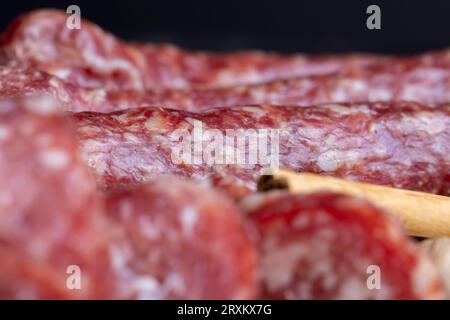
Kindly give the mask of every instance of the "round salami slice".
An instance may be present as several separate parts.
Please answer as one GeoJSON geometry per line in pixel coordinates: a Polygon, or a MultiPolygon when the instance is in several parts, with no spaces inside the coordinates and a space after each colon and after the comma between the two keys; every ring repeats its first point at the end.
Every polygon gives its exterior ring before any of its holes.
{"type": "Polygon", "coordinates": [[[75,137],[65,118],[57,113],[57,106],[47,99],[29,99],[22,101],[0,101],[0,252],[1,257],[0,270],[0,297],[9,299],[76,298],[106,297],[101,274],[106,274],[104,267],[108,266],[104,232],[101,199],[97,196],[95,184],[83,162],[78,155],[75,137]]]}
{"type": "Polygon", "coordinates": [[[227,86],[267,82],[278,79],[317,74],[327,74],[349,66],[369,65],[384,59],[374,55],[321,55],[317,56],[291,55],[257,52],[218,53],[188,51],[169,45],[147,44],[130,44],[122,41],[88,21],[81,21],[82,28],[68,28],[67,24],[71,18],[64,12],[53,10],[37,10],[19,17],[11,23],[2,35],[3,57],[4,63],[34,67],[52,74],[77,85],[93,88],[134,89],[141,90],[146,88],[165,87],[187,88],[193,86],[227,86]]]}
{"type": "Polygon", "coordinates": [[[132,188],[112,191],[107,196],[107,213],[116,224],[114,240],[110,244],[113,266],[123,284],[118,298],[149,299],[242,299],[255,298],[257,289],[257,255],[251,230],[243,223],[243,218],[235,207],[223,196],[193,183],[168,178],[154,181],[150,184],[132,188]]]}
{"type": "Polygon", "coordinates": [[[259,246],[261,254],[263,280],[262,297],[273,299],[412,299],[439,298],[443,296],[442,285],[431,262],[403,232],[399,224],[384,212],[362,199],[326,192],[303,195],[277,191],[272,193],[252,196],[243,200],[243,207],[249,214],[260,234],[259,246]]]}
{"type": "Polygon", "coordinates": [[[144,182],[161,175],[170,175],[210,181],[238,198],[256,189],[256,181],[266,168],[281,168],[299,172],[315,173],[382,185],[446,195],[450,193],[450,143],[450,105],[433,108],[409,102],[382,102],[378,103],[330,104],[301,108],[285,106],[261,105],[214,109],[200,113],[185,112],[161,108],[151,108],[131,109],[108,114],[94,113],[76,113],[72,118],[76,124],[82,153],[97,179],[99,187],[106,188],[144,182]]]}

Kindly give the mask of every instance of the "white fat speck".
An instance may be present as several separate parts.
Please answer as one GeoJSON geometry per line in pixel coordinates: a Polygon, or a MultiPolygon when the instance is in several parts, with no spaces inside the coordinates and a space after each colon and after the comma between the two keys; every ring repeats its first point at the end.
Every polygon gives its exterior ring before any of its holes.
{"type": "Polygon", "coordinates": [[[111,245],[109,248],[109,253],[111,260],[112,265],[114,270],[116,270],[121,273],[126,274],[129,272],[128,267],[128,261],[130,260],[131,254],[131,250],[129,246],[123,245],[119,247],[118,245],[111,245]]]}
{"type": "Polygon", "coordinates": [[[369,100],[372,101],[387,101],[392,99],[392,95],[390,91],[385,89],[386,88],[372,88],[369,92],[369,100]]]}
{"type": "Polygon", "coordinates": [[[28,283],[21,283],[19,287],[18,285],[15,290],[15,294],[13,298],[15,300],[39,300],[41,296],[40,290],[38,290],[37,285],[35,285],[28,283]]]}
{"type": "Polygon", "coordinates": [[[241,107],[240,110],[250,113],[255,116],[259,119],[267,114],[266,110],[262,108],[247,106],[243,106],[245,107],[241,107]]]}
{"type": "Polygon", "coordinates": [[[49,150],[42,151],[40,154],[40,158],[43,163],[48,167],[58,170],[63,168],[68,164],[69,160],[67,153],[62,150],[54,149],[47,149],[49,150]]]}
{"type": "Polygon", "coordinates": [[[84,141],[84,143],[85,147],[82,149],[89,150],[102,150],[106,143],[98,140],[90,139],[88,139],[84,141]]]}
{"type": "MultiPolygon", "coordinates": [[[[244,73],[240,75],[240,79],[242,83],[255,83],[261,80],[261,74],[255,70],[251,69],[253,70],[248,70],[244,73]]],[[[219,73],[218,78],[218,82],[225,85],[229,84],[234,82],[236,78],[236,73],[232,70],[227,70],[219,73]]]]}
{"type": "Polygon", "coordinates": [[[328,224],[330,220],[330,216],[329,213],[321,209],[317,209],[315,215],[314,213],[315,222],[316,224],[321,225],[326,225],[328,224]]]}
{"type": "Polygon", "coordinates": [[[364,81],[355,79],[351,80],[349,80],[348,83],[349,87],[351,88],[353,92],[364,92],[367,88],[367,86],[364,81]]]}
{"type": "Polygon", "coordinates": [[[112,113],[111,118],[119,122],[126,122],[128,116],[127,113],[121,113],[117,114],[113,114],[112,113]]]}
{"type": "Polygon", "coordinates": [[[335,239],[336,234],[333,230],[332,228],[327,227],[323,226],[317,233],[317,237],[323,240],[323,241],[327,241],[331,242],[334,237],[335,239]]]}
{"type": "Polygon", "coordinates": [[[388,152],[388,150],[387,148],[384,144],[380,143],[375,143],[375,145],[373,145],[373,150],[376,155],[380,157],[386,156],[388,152]]]}
{"type": "Polygon", "coordinates": [[[266,202],[265,198],[258,193],[255,194],[252,194],[244,198],[239,204],[239,205],[243,210],[245,212],[251,212],[255,210],[266,202]]]}
{"type": "Polygon", "coordinates": [[[433,296],[438,293],[432,292],[430,287],[436,283],[437,275],[436,270],[431,262],[428,258],[420,257],[412,273],[411,277],[413,289],[417,297],[438,298],[433,296]]]}
{"type": "Polygon", "coordinates": [[[10,100],[0,101],[0,114],[3,113],[8,113],[15,109],[16,107],[13,101],[10,100]]]}
{"type": "Polygon", "coordinates": [[[192,118],[188,117],[186,117],[185,120],[187,122],[193,126],[198,126],[203,124],[202,121],[192,118]]]}
{"type": "Polygon", "coordinates": [[[63,86],[61,86],[61,82],[55,78],[51,78],[53,79],[50,79],[49,84],[54,88],[55,88],[58,99],[66,103],[70,103],[70,96],[63,86]]]}
{"type": "Polygon", "coordinates": [[[252,90],[250,90],[250,94],[251,98],[252,101],[259,102],[264,101],[264,100],[266,97],[266,91],[261,88],[255,88],[252,90]]]}
{"type": "Polygon", "coordinates": [[[195,209],[191,207],[188,207],[183,209],[180,216],[183,232],[187,235],[191,235],[197,222],[198,218],[198,213],[195,209]]]}
{"type": "Polygon", "coordinates": [[[272,250],[271,253],[265,255],[262,262],[263,264],[266,285],[269,291],[276,291],[290,284],[297,269],[298,260],[305,256],[307,256],[310,251],[309,247],[299,243],[277,249],[276,250],[272,250]]]}
{"type": "Polygon", "coordinates": [[[335,150],[329,150],[325,152],[321,154],[320,154],[317,160],[317,165],[324,171],[333,171],[340,167],[342,165],[342,161],[339,157],[338,152],[335,150]]]}
{"type": "Polygon", "coordinates": [[[303,229],[308,226],[309,226],[310,222],[310,218],[308,214],[303,214],[305,215],[299,215],[293,220],[292,225],[294,228],[295,229],[299,230],[303,229]]]}
{"type": "Polygon", "coordinates": [[[8,139],[8,138],[10,135],[10,131],[7,127],[3,126],[0,126],[0,141],[4,141],[4,140],[8,139]]]}
{"type": "Polygon", "coordinates": [[[170,273],[164,282],[164,290],[169,293],[174,292],[180,294],[186,291],[186,286],[184,280],[184,279],[180,274],[176,273],[170,273]]]}
{"type": "Polygon", "coordinates": [[[81,98],[91,104],[99,104],[105,101],[106,95],[106,91],[103,89],[91,89],[93,90],[88,90],[82,91],[81,98]]]}
{"type": "Polygon", "coordinates": [[[359,153],[355,151],[345,151],[330,149],[332,150],[325,151],[324,153],[320,154],[317,160],[317,164],[323,171],[328,172],[333,171],[337,169],[343,165],[350,166],[357,161],[359,157],[359,153]]]}
{"type": "Polygon", "coordinates": [[[130,283],[128,287],[131,293],[136,293],[139,300],[152,300],[163,299],[168,296],[173,294],[178,295],[182,295],[186,290],[184,281],[180,274],[176,273],[169,273],[166,278],[162,281],[157,281],[154,277],[148,276],[140,276],[133,279],[130,283]]]}
{"type": "Polygon", "coordinates": [[[327,112],[331,111],[341,115],[346,115],[361,114],[366,114],[370,115],[373,111],[365,104],[360,104],[349,107],[344,105],[336,104],[325,104],[320,107],[323,108],[327,112]]]}
{"type": "Polygon", "coordinates": [[[131,292],[137,292],[137,300],[150,300],[161,299],[161,286],[159,282],[153,277],[147,276],[142,276],[137,278],[136,278],[129,284],[131,288],[130,289],[131,292]]]}

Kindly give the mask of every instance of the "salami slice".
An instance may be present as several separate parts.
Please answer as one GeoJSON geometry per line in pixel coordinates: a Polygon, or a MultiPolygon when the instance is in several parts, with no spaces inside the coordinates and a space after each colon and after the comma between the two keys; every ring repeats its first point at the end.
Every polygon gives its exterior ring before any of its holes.
{"type": "MultiPolygon", "coordinates": [[[[368,55],[321,55],[317,56],[295,55],[286,55],[256,52],[229,53],[223,54],[203,52],[193,52],[166,45],[146,44],[126,44],[87,21],[81,21],[82,28],[78,29],[67,28],[68,15],[62,12],[50,10],[41,10],[29,13],[16,19],[3,34],[2,40],[4,63],[26,67],[34,67],[57,76],[71,83],[84,87],[97,88],[134,89],[141,90],[145,88],[166,87],[184,88],[194,86],[228,86],[266,82],[278,79],[330,73],[353,66],[364,66],[376,63],[391,63],[393,58],[368,55]]],[[[431,60],[435,59],[432,54],[420,58],[431,60]]]]}
{"type": "Polygon", "coordinates": [[[418,104],[402,102],[397,103],[347,104],[331,104],[305,108],[287,107],[277,107],[268,105],[214,109],[199,114],[160,108],[132,109],[108,114],[92,113],[79,113],[72,116],[76,124],[82,153],[97,179],[99,186],[105,188],[148,181],[158,175],[173,175],[211,181],[226,188],[234,195],[239,196],[256,189],[256,180],[265,168],[279,167],[301,172],[317,173],[377,184],[421,191],[449,194],[449,165],[450,107],[447,105],[432,109],[418,104]]]}
{"type": "Polygon", "coordinates": [[[30,98],[22,101],[9,100],[0,102],[0,256],[0,297],[10,299],[55,299],[107,297],[106,268],[109,264],[105,239],[106,235],[103,222],[102,202],[97,195],[95,183],[78,153],[78,148],[73,129],[62,115],[57,113],[57,108],[50,100],[30,98]]]}
{"type": "Polygon", "coordinates": [[[253,195],[243,200],[242,204],[260,233],[259,247],[261,253],[263,292],[261,297],[273,299],[435,299],[444,297],[442,284],[432,263],[404,233],[399,223],[384,212],[364,200],[348,196],[324,192],[304,195],[284,192],[276,192],[268,194],[253,195]]]}
{"type": "Polygon", "coordinates": [[[116,234],[110,245],[114,267],[123,284],[119,292],[119,298],[148,299],[242,299],[255,298],[257,293],[257,253],[252,232],[243,222],[243,217],[234,205],[222,195],[191,182],[166,178],[153,181],[149,184],[134,188],[111,191],[107,197],[107,211],[109,216],[116,224],[116,234]]]}

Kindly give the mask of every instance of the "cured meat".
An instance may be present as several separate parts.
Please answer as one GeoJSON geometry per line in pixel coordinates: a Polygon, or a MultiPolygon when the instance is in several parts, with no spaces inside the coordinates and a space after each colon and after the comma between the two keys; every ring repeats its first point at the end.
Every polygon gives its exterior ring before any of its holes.
{"type": "Polygon", "coordinates": [[[433,67],[425,64],[411,66],[405,69],[398,70],[391,67],[385,67],[358,69],[322,76],[313,76],[254,85],[238,86],[226,88],[192,89],[125,90],[114,90],[83,88],[69,83],[49,74],[31,69],[0,67],[0,97],[18,97],[31,94],[48,94],[58,101],[64,110],[75,112],[87,111],[100,112],[110,112],[132,108],[151,106],[162,106],[179,110],[198,112],[212,108],[270,103],[268,104],[305,106],[331,102],[386,101],[398,101],[405,100],[414,101],[431,106],[437,106],[450,101],[450,68],[433,67]]]}
{"type": "MultiPolygon", "coordinates": [[[[193,52],[166,45],[144,44],[128,44],[105,32],[95,25],[83,20],[81,29],[70,29],[66,27],[68,15],[59,11],[42,10],[29,13],[17,18],[2,35],[3,63],[23,67],[33,67],[57,76],[71,83],[84,87],[97,88],[132,89],[141,90],[145,88],[166,87],[184,88],[194,86],[229,86],[264,82],[278,79],[317,74],[327,74],[351,66],[362,66],[378,63],[391,62],[390,58],[366,55],[345,55],[341,56],[325,55],[314,56],[296,55],[285,55],[256,52],[249,52],[218,54],[203,52],[193,52]]],[[[435,59],[431,56],[421,57],[425,59],[435,59]]]]}
{"type": "Polygon", "coordinates": [[[216,185],[224,187],[237,197],[256,189],[256,180],[265,168],[284,168],[296,171],[317,173],[383,185],[434,193],[450,194],[450,144],[450,105],[445,105],[434,109],[412,103],[400,102],[394,103],[351,104],[332,104],[301,108],[291,107],[278,107],[267,105],[214,109],[201,113],[192,113],[160,108],[131,109],[108,114],[92,113],[79,113],[72,116],[76,124],[82,154],[96,177],[99,186],[106,189],[114,186],[145,182],[159,175],[172,175],[212,181],[216,185]]]}
{"type": "Polygon", "coordinates": [[[148,184],[134,188],[112,191],[107,196],[107,214],[116,224],[117,231],[110,245],[114,267],[123,284],[119,292],[119,298],[160,299],[244,299],[255,298],[257,293],[257,251],[253,239],[252,229],[245,225],[238,209],[223,195],[191,182],[166,178],[155,180],[148,184]]]}
{"type": "Polygon", "coordinates": [[[22,101],[8,100],[0,101],[0,297],[4,299],[47,299],[90,298],[107,297],[109,286],[106,281],[108,260],[105,240],[107,233],[102,221],[102,203],[97,195],[95,183],[78,153],[78,148],[73,129],[65,118],[57,113],[57,108],[51,100],[30,98],[22,101]],[[67,285],[71,272],[72,265],[81,269],[81,285],[79,289],[72,290],[67,285]]]}
{"type": "Polygon", "coordinates": [[[257,194],[243,200],[242,204],[259,231],[260,237],[258,243],[261,255],[262,275],[262,298],[277,299],[435,299],[444,297],[442,284],[432,263],[404,233],[400,225],[384,212],[362,199],[326,192],[302,195],[283,192],[276,192],[268,194],[257,194]]]}
{"type": "Polygon", "coordinates": [[[366,102],[389,101],[413,101],[430,106],[437,106],[441,104],[450,102],[450,65],[446,68],[438,68],[419,65],[403,70],[397,71],[390,67],[358,69],[321,76],[314,76],[277,81],[261,84],[222,88],[200,89],[172,89],[137,91],[108,91],[97,89],[90,94],[86,91],[78,96],[93,97],[93,103],[83,102],[81,106],[75,105],[73,111],[79,111],[110,112],[129,108],[147,106],[162,106],[168,108],[197,112],[211,108],[261,104],[288,105],[305,106],[335,102],[366,102]]]}
{"type": "Polygon", "coordinates": [[[91,110],[106,111],[138,106],[146,102],[136,98],[144,94],[136,91],[121,93],[109,93],[102,89],[86,89],[69,83],[47,73],[31,68],[8,67],[0,66],[0,98],[20,98],[26,96],[50,96],[59,105],[61,109],[74,112],[91,110]],[[116,95],[122,98],[115,98],[116,95]]]}

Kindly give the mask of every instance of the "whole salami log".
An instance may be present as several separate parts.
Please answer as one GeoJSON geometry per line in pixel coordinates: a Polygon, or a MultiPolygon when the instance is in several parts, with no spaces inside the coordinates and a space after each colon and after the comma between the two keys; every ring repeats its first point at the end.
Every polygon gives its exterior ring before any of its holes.
{"type": "Polygon", "coordinates": [[[409,102],[387,103],[365,104],[333,104],[302,108],[290,107],[278,107],[267,105],[214,109],[201,113],[192,113],[160,108],[131,109],[108,114],[94,113],[80,113],[72,115],[76,125],[82,153],[97,179],[99,186],[107,189],[114,186],[145,182],[159,175],[173,175],[210,181],[229,190],[236,197],[256,189],[256,179],[267,168],[284,168],[299,172],[312,172],[382,185],[441,194],[448,194],[450,190],[450,105],[444,105],[438,108],[431,108],[409,102]]]}
{"type": "Polygon", "coordinates": [[[398,222],[381,210],[362,199],[332,193],[292,194],[285,192],[273,192],[268,194],[257,194],[243,200],[242,204],[259,231],[260,237],[258,243],[261,255],[262,275],[262,297],[272,299],[435,299],[444,297],[442,284],[437,272],[429,259],[404,233],[398,222]]]}
{"type": "MultiPolygon", "coordinates": [[[[353,66],[363,66],[375,63],[392,63],[392,58],[386,58],[370,55],[320,55],[316,56],[294,55],[285,55],[256,52],[248,52],[219,54],[204,52],[193,52],[166,45],[144,44],[126,44],[87,21],[81,21],[82,29],[71,29],[67,27],[68,15],[62,12],[50,10],[42,10],[29,13],[16,19],[3,34],[1,44],[3,48],[1,56],[4,64],[26,67],[33,67],[57,76],[79,86],[93,88],[138,89],[161,87],[171,87],[184,88],[194,86],[230,86],[243,84],[260,83],[278,79],[318,74],[326,74],[353,66]]],[[[445,58],[448,65],[448,53],[444,53],[435,58],[433,54],[421,56],[417,59],[433,60],[445,58]]]]}
{"type": "Polygon", "coordinates": [[[79,154],[73,128],[66,118],[57,113],[57,107],[47,99],[34,99],[30,98],[21,101],[9,100],[0,101],[0,297],[4,299],[36,299],[103,298],[108,296],[109,288],[107,276],[108,257],[106,243],[107,231],[103,223],[103,208],[101,200],[97,195],[95,183],[79,154]]]}
{"type": "Polygon", "coordinates": [[[113,90],[85,88],[74,85],[44,72],[31,69],[0,67],[0,97],[7,98],[27,95],[46,94],[54,98],[64,110],[75,112],[89,111],[96,112],[110,112],[132,108],[155,106],[198,112],[212,108],[246,105],[263,104],[306,106],[331,102],[358,102],[395,101],[408,100],[435,107],[441,104],[450,102],[450,68],[433,67],[426,65],[413,65],[405,69],[399,70],[389,67],[356,69],[323,76],[315,76],[270,82],[262,84],[230,87],[226,88],[183,89],[131,90],[113,90]]]}
{"type": "Polygon", "coordinates": [[[173,89],[134,91],[120,91],[96,89],[77,94],[80,97],[92,97],[92,102],[84,101],[80,104],[69,105],[69,111],[79,111],[110,112],[129,108],[147,106],[162,106],[168,108],[197,112],[211,108],[263,104],[307,106],[325,103],[395,101],[413,101],[430,106],[436,106],[450,102],[450,65],[445,68],[429,66],[417,64],[407,69],[398,70],[391,66],[387,66],[375,68],[358,68],[328,75],[307,77],[276,81],[260,84],[222,88],[190,89],[173,89]]]}
{"type": "Polygon", "coordinates": [[[254,230],[245,225],[239,210],[223,195],[191,182],[166,178],[155,180],[148,184],[134,188],[115,190],[107,195],[107,214],[116,225],[115,235],[110,243],[113,265],[122,284],[118,294],[118,298],[135,299],[247,299],[256,297],[258,289],[257,251],[254,242],[254,230]]]}
{"type": "MultiPolygon", "coordinates": [[[[26,96],[49,96],[58,104],[61,109],[74,112],[92,110],[110,110],[126,108],[132,105],[139,106],[140,101],[136,99],[133,102],[131,93],[124,93],[123,96],[128,96],[127,105],[123,105],[125,98],[121,99],[114,99],[114,93],[110,99],[104,89],[86,89],[69,83],[47,73],[32,68],[10,67],[0,66],[0,98],[5,99],[20,98],[26,96]]],[[[137,91],[134,95],[138,95],[137,91]]]]}

